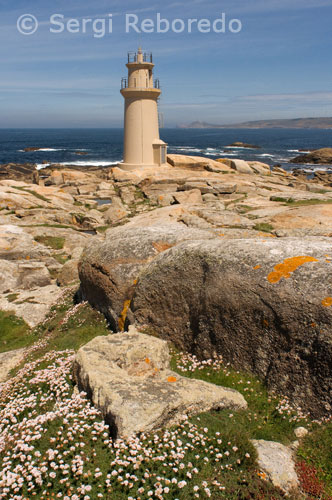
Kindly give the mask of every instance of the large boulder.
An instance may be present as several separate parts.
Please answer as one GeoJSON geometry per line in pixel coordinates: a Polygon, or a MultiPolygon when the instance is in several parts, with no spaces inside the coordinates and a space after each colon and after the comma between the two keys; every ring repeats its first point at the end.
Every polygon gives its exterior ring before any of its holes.
{"type": "Polygon", "coordinates": [[[139,432],[150,432],[179,423],[184,414],[190,415],[210,410],[227,408],[238,409],[246,408],[246,403],[242,395],[236,391],[180,376],[170,370],[170,356],[167,342],[138,332],[132,327],[129,332],[95,338],[78,351],[74,366],[74,374],[80,390],[84,390],[101,411],[106,421],[111,427],[111,431],[115,437],[127,438],[139,432]]]}
{"type": "Polygon", "coordinates": [[[191,352],[202,358],[208,358],[216,353],[220,354],[235,367],[254,372],[272,388],[292,398],[293,402],[319,416],[332,412],[332,295],[331,291],[332,269],[331,265],[332,247],[330,238],[305,238],[287,238],[283,239],[233,240],[190,241],[182,243],[160,255],[141,272],[130,307],[137,325],[152,328],[163,338],[172,341],[180,348],[191,352]]]}
{"type": "MultiPolygon", "coordinates": [[[[85,249],[79,265],[79,274],[81,282],[80,294],[82,298],[88,301],[106,315],[112,327],[116,331],[122,329],[126,311],[130,302],[136,283],[142,269],[158,255],[182,241],[214,237],[213,233],[197,229],[188,228],[183,224],[173,222],[162,226],[154,225],[147,227],[137,227],[130,224],[110,230],[106,235],[105,241],[96,243],[93,239],[85,249]]],[[[142,218],[142,224],[147,225],[146,218],[142,218]]]]}
{"type": "MultiPolygon", "coordinates": [[[[192,169],[196,171],[204,171],[208,167],[216,168],[220,167],[216,161],[205,157],[183,155],[169,154],[167,158],[168,163],[174,167],[181,168],[185,168],[192,169]]],[[[226,168],[225,166],[224,170],[231,170],[226,168]]]]}
{"type": "Polygon", "coordinates": [[[332,164],[332,148],[323,148],[321,149],[315,150],[309,153],[300,155],[295,158],[291,160],[291,163],[299,163],[322,164],[332,164]]]}
{"type": "Polygon", "coordinates": [[[296,472],[292,452],[288,447],[276,442],[261,440],[253,440],[252,442],[258,454],[258,463],[262,471],[267,474],[268,477],[274,485],[282,490],[287,495],[297,490],[300,484],[296,472]]]}

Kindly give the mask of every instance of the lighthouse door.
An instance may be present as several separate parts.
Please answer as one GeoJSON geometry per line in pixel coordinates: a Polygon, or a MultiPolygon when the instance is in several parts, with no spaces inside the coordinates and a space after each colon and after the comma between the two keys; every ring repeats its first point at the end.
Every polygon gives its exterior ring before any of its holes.
{"type": "Polygon", "coordinates": [[[162,146],[160,149],[160,159],[161,165],[165,164],[166,162],[166,146],[162,146]]]}

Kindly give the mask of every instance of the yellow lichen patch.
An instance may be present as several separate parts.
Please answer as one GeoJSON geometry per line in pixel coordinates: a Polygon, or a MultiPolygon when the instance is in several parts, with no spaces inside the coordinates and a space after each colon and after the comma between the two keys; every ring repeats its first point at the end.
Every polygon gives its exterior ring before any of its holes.
{"type": "Polygon", "coordinates": [[[169,376],[167,380],[168,382],[173,383],[177,381],[176,377],[172,376],[169,376]]]}
{"type": "Polygon", "coordinates": [[[332,305],[332,297],[328,297],[322,300],[322,305],[325,307],[331,307],[332,305]]]}
{"type": "Polygon", "coordinates": [[[276,235],[268,233],[264,233],[266,232],[262,233],[262,232],[258,234],[263,238],[276,238],[276,235]]]}
{"type": "Polygon", "coordinates": [[[127,313],[131,303],[131,300],[126,300],[124,303],[124,307],[119,318],[118,323],[119,329],[120,331],[124,331],[125,322],[127,317],[127,313]]]}
{"type": "Polygon", "coordinates": [[[318,259],[308,256],[298,256],[294,257],[285,259],[283,263],[278,264],[274,267],[274,271],[269,274],[267,278],[270,283],[277,283],[283,278],[287,279],[291,277],[291,273],[295,271],[299,267],[305,264],[311,262],[318,262],[318,259]]]}
{"type": "Polygon", "coordinates": [[[220,233],[219,232],[218,236],[222,237],[226,235],[224,233],[220,233]]]}
{"type": "Polygon", "coordinates": [[[150,364],[150,359],[149,358],[145,358],[145,363],[150,364]]]}
{"type": "Polygon", "coordinates": [[[258,265],[252,268],[255,270],[257,270],[261,268],[261,267],[262,266],[258,265]]]}

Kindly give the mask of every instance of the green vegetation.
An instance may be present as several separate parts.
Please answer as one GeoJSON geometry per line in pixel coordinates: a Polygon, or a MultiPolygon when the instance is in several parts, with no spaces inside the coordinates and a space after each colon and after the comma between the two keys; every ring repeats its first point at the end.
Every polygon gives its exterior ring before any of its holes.
{"type": "Polygon", "coordinates": [[[332,204],[332,199],[330,200],[321,200],[313,198],[312,199],[300,200],[297,201],[292,198],[286,198],[273,196],[269,199],[272,201],[285,203],[284,204],[287,206],[297,207],[300,206],[308,206],[315,205],[328,204],[332,204]]]}
{"type": "Polygon", "coordinates": [[[256,209],[258,207],[253,207],[246,205],[237,205],[236,207],[236,211],[240,214],[245,214],[251,211],[256,209]]]}
{"type": "Polygon", "coordinates": [[[17,293],[11,293],[6,296],[7,301],[10,302],[15,302],[19,296],[19,294],[17,293]]]}
{"type": "MultiPolygon", "coordinates": [[[[74,305],[72,288],[50,312],[46,320],[32,331],[22,322],[9,313],[0,313],[0,332],[5,332],[11,349],[23,346],[16,340],[35,342],[26,359],[13,373],[14,377],[0,400],[0,431],[2,409],[15,412],[15,419],[5,423],[8,434],[28,442],[30,434],[34,434],[34,452],[23,461],[11,442],[0,455],[0,470],[12,470],[19,464],[23,464],[24,485],[20,492],[24,497],[46,500],[64,491],[69,499],[88,496],[92,499],[118,500],[160,498],[167,500],[190,500],[210,498],[214,500],[281,499],[285,496],[267,480],[256,464],[256,453],[250,439],[266,439],[288,444],[295,439],[294,429],[302,424],[311,431],[299,450],[299,459],[316,467],[323,485],[318,496],[289,495],[290,500],[321,498],[327,500],[332,490],[331,470],[332,424],[319,425],[311,423],[304,415],[292,408],[287,400],[270,394],[256,377],[232,369],[220,359],[201,362],[192,356],[183,354],[172,349],[172,369],[182,375],[238,390],[248,401],[248,409],[237,412],[226,410],[209,412],[187,419],[171,429],[114,444],[99,412],[94,410],[84,398],[75,396],[72,373],[73,352],[97,336],[110,334],[105,318],[86,303],[74,305]],[[41,471],[42,485],[32,478],[33,489],[27,490],[27,484],[32,460],[34,470],[41,471]],[[47,416],[43,431],[34,428],[37,416],[47,416]],[[62,464],[68,464],[66,476],[61,473],[62,464]],[[174,447],[180,457],[170,454],[174,447]],[[161,497],[155,494],[161,486],[161,497]],[[18,408],[14,402],[21,401],[18,408]],[[51,462],[59,468],[54,469],[51,462]]],[[[4,499],[14,498],[11,489],[4,499]]]]}
{"type": "MultiPolygon", "coordinates": [[[[315,425],[313,430],[304,440],[298,451],[298,456],[304,459],[306,463],[313,467],[316,472],[316,477],[326,485],[325,491],[331,499],[332,495],[332,421],[330,421],[325,425],[315,425]]],[[[321,498],[327,498],[322,493],[321,498]]]]}
{"type": "Polygon", "coordinates": [[[62,253],[60,254],[54,254],[52,255],[54,259],[58,261],[61,265],[64,265],[69,259],[70,261],[71,256],[66,255],[68,254],[62,253]]]}
{"type": "Polygon", "coordinates": [[[111,227],[113,226],[109,225],[107,226],[100,226],[95,228],[96,231],[100,233],[104,233],[111,227]]]}
{"type": "Polygon", "coordinates": [[[272,225],[268,223],[257,223],[253,228],[254,230],[269,233],[271,233],[274,229],[272,225]]]}
{"type": "Polygon", "coordinates": [[[34,196],[40,200],[44,201],[48,203],[50,203],[50,200],[49,200],[42,195],[33,190],[28,189],[24,187],[11,186],[12,189],[16,189],[30,194],[34,196]]]}
{"type": "Polygon", "coordinates": [[[61,250],[64,246],[65,242],[65,238],[63,237],[42,236],[37,236],[33,239],[38,242],[55,250],[61,250]]]}
{"type": "Polygon", "coordinates": [[[14,313],[10,312],[6,312],[0,311],[0,352],[5,352],[16,349],[22,348],[32,344],[36,339],[34,335],[29,332],[29,327],[23,320],[16,317],[14,313]]]}
{"type": "Polygon", "coordinates": [[[214,368],[208,365],[204,366],[200,362],[195,370],[193,368],[197,362],[193,363],[190,356],[186,355],[175,354],[172,361],[172,369],[184,376],[201,380],[221,386],[237,390],[244,396],[248,404],[248,409],[237,412],[226,410],[208,413],[200,417],[206,426],[218,427],[231,432],[233,428],[248,439],[261,439],[281,442],[288,445],[294,438],[294,429],[299,426],[301,422],[308,423],[306,419],[300,415],[286,403],[287,409],[283,410],[283,405],[280,405],[280,398],[269,394],[263,383],[254,376],[234,370],[221,363],[214,368]]]}

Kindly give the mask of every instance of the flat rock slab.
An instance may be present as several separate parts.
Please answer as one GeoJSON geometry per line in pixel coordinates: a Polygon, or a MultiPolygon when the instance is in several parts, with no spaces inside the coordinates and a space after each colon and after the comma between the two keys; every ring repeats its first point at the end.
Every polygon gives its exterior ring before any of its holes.
{"type": "Polygon", "coordinates": [[[58,302],[63,293],[64,290],[55,285],[50,285],[28,290],[17,290],[17,299],[11,302],[4,296],[0,296],[0,310],[7,311],[14,311],[17,316],[23,318],[26,323],[32,328],[33,328],[44,320],[49,312],[51,307],[58,302]]]}
{"type": "Polygon", "coordinates": [[[233,410],[246,408],[247,404],[242,395],[236,391],[180,376],[169,369],[170,357],[167,342],[138,332],[133,326],[128,332],[96,338],[80,349],[77,354],[74,366],[74,375],[80,390],[86,391],[94,405],[100,409],[107,423],[111,424],[115,436],[125,438],[140,432],[150,432],[178,423],[184,414],[190,415],[214,409],[232,408],[233,410]]]}
{"type": "Polygon", "coordinates": [[[282,444],[275,442],[260,440],[253,440],[252,442],[255,447],[258,454],[258,463],[261,468],[269,477],[273,484],[288,494],[299,487],[299,483],[296,472],[291,450],[282,444]]]}
{"type": "Polygon", "coordinates": [[[23,360],[25,349],[19,349],[11,351],[0,353],[0,383],[4,382],[8,378],[10,371],[14,368],[23,360]]]}

